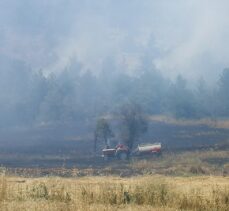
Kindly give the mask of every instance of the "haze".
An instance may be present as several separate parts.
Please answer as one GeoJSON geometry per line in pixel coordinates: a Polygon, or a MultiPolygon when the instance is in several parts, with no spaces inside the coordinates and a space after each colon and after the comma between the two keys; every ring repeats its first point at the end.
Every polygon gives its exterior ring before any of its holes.
{"type": "Polygon", "coordinates": [[[213,83],[224,67],[229,67],[229,50],[227,46],[229,42],[229,16],[228,12],[229,4],[226,0],[217,1],[197,0],[183,1],[179,0],[171,1],[156,1],[146,0],[142,1],[112,0],[83,1],[63,0],[38,1],[24,0],[19,1],[15,0],[8,1],[2,0],[0,4],[0,54],[14,60],[23,61],[35,71],[42,69],[47,74],[53,72],[58,73],[70,65],[71,61],[76,60],[82,64],[84,70],[90,70],[97,74],[101,71],[104,62],[112,60],[117,66],[117,70],[131,74],[140,74],[143,63],[143,57],[147,56],[150,65],[157,68],[165,75],[175,79],[178,73],[191,80],[195,80],[202,76],[207,76],[208,83],[213,83]]]}
{"type": "Polygon", "coordinates": [[[229,42],[229,18],[227,1],[151,1],[103,0],[91,1],[55,0],[45,1],[17,0],[7,1],[2,0],[0,4],[0,110],[1,118],[0,123],[1,127],[29,125],[53,124],[72,121],[76,122],[94,120],[100,116],[116,112],[119,107],[129,101],[139,104],[148,115],[170,115],[180,118],[220,117],[229,115],[227,98],[229,80],[228,74],[229,50],[227,46],[229,42]]]}

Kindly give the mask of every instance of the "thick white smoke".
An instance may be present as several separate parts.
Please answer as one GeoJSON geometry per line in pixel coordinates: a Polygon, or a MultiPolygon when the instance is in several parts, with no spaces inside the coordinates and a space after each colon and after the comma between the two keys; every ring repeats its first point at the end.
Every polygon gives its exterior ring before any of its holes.
{"type": "Polygon", "coordinates": [[[228,11],[229,2],[225,0],[194,0],[186,1],[176,0],[172,1],[164,0],[160,1],[154,0],[129,1],[125,0],[76,0],[51,0],[47,1],[15,0],[10,1],[2,0],[0,4],[0,55],[25,61],[35,70],[42,69],[48,72],[59,72],[68,66],[71,61],[75,59],[82,64],[84,68],[96,72],[100,72],[106,59],[111,58],[116,63],[117,69],[130,73],[136,73],[141,69],[143,57],[147,56],[150,61],[149,65],[155,66],[168,76],[173,77],[180,73],[190,79],[196,79],[203,76],[213,82],[223,68],[229,66],[229,15],[228,11]]]}

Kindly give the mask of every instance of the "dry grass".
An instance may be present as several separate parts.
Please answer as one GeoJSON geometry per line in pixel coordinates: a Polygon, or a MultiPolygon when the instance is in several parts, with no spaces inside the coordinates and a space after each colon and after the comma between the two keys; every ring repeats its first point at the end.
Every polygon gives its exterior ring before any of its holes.
{"type": "Polygon", "coordinates": [[[159,174],[177,176],[183,176],[206,175],[214,175],[229,176],[229,151],[225,150],[226,151],[220,150],[221,151],[210,150],[205,151],[197,151],[189,152],[171,153],[167,152],[163,154],[163,157],[159,158],[136,159],[135,159],[130,163],[130,167],[135,171],[142,172],[146,174],[155,174],[155,173],[159,174]]]}
{"type": "MultiPolygon", "coordinates": [[[[90,164],[89,160],[87,167],[82,168],[76,164],[77,167],[71,168],[67,168],[64,166],[56,168],[8,168],[0,167],[0,174],[2,173],[8,175],[31,177],[55,176],[66,177],[100,176],[114,176],[127,177],[131,176],[159,174],[169,176],[193,176],[202,175],[229,176],[229,150],[210,150],[203,150],[175,152],[171,152],[167,151],[163,152],[162,157],[146,156],[134,157],[127,161],[126,162],[115,160],[109,162],[105,162],[100,158],[93,158],[92,162],[97,159],[99,164],[89,165],[90,164]]],[[[83,162],[83,158],[82,160],[79,162],[83,162]]]]}
{"type": "Polygon", "coordinates": [[[2,176],[0,182],[0,210],[13,210],[18,211],[23,210],[43,210],[41,211],[50,210],[115,210],[170,210],[220,210],[225,211],[229,209],[229,177],[191,177],[187,178],[177,177],[156,176],[144,176],[125,179],[117,177],[88,177],[72,179],[54,178],[43,178],[33,179],[2,176]]]}
{"type": "Polygon", "coordinates": [[[193,120],[181,119],[177,119],[170,116],[156,115],[148,117],[150,118],[148,119],[152,121],[162,122],[170,124],[185,126],[192,126],[205,125],[214,128],[218,128],[229,129],[229,120],[225,119],[221,119],[205,118],[197,120],[198,119],[193,120]]]}
{"type": "Polygon", "coordinates": [[[95,210],[101,211],[125,210],[135,211],[144,210],[172,211],[179,210],[213,210],[224,211],[229,210],[229,162],[228,164],[229,152],[226,150],[210,150],[206,151],[200,151],[173,153],[166,153],[161,157],[158,158],[154,157],[138,158],[125,162],[114,161],[106,164],[105,168],[71,169],[60,168],[53,170],[53,175],[57,175],[68,176],[68,178],[54,177],[40,177],[42,172],[38,171],[52,172],[50,169],[25,169],[15,174],[2,167],[0,169],[0,210],[27,211],[35,211],[61,210],[65,211],[82,210],[86,211],[95,210]],[[87,176],[89,175],[100,175],[98,176],[87,176]],[[39,178],[28,178],[34,176],[39,178]],[[21,177],[15,175],[25,175],[21,177]]]}

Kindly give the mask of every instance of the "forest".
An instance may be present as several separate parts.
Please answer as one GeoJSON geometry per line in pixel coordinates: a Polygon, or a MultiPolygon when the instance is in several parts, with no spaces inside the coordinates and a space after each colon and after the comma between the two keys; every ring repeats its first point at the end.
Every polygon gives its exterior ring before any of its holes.
{"type": "Polygon", "coordinates": [[[147,115],[164,115],[182,119],[219,118],[225,118],[229,117],[229,69],[225,68],[218,77],[216,85],[210,85],[206,83],[204,77],[195,82],[191,82],[185,79],[182,75],[178,75],[174,80],[165,77],[160,71],[155,68],[149,68],[145,62],[141,68],[138,75],[128,74],[124,71],[117,70],[111,59],[104,63],[102,71],[98,74],[94,74],[95,71],[90,70],[84,71],[82,66],[79,62],[74,61],[59,74],[51,74],[45,75],[42,70],[38,71],[33,71],[24,62],[14,61],[9,62],[5,57],[1,61],[2,66],[0,73],[0,101],[1,105],[0,114],[0,127],[3,128],[19,126],[26,126],[45,124],[72,123],[82,121],[86,121],[98,118],[103,115],[116,114],[119,108],[129,102],[138,104],[147,115]]]}

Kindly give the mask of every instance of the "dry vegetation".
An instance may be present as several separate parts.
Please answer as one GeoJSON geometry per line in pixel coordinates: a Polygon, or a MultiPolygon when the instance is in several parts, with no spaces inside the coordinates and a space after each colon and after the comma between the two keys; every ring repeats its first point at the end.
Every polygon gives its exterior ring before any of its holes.
{"type": "Polygon", "coordinates": [[[220,128],[229,129],[229,120],[227,119],[208,118],[206,118],[197,120],[195,119],[196,120],[179,119],[167,116],[159,115],[153,115],[155,116],[150,116],[149,119],[150,121],[163,122],[169,124],[184,126],[194,126],[205,125],[214,128],[220,128]]]}
{"type": "Polygon", "coordinates": [[[96,210],[100,211],[104,210],[160,210],[158,211],[166,210],[170,211],[181,210],[212,210],[225,211],[229,210],[229,150],[223,150],[209,149],[211,150],[172,152],[164,152],[163,157],[144,157],[134,158],[126,162],[115,161],[105,162],[100,161],[94,166],[80,167],[80,166],[69,169],[64,167],[51,169],[33,168],[9,169],[0,167],[0,210],[25,211],[67,210],[71,211],[80,210],[96,210]]]}
{"type": "Polygon", "coordinates": [[[23,169],[13,172],[5,168],[0,169],[2,175],[0,178],[0,210],[13,210],[18,211],[23,210],[43,210],[70,210],[131,210],[214,210],[224,211],[229,210],[229,153],[226,149],[225,151],[210,150],[206,151],[183,152],[177,153],[165,153],[161,158],[136,158],[127,162],[122,162],[114,161],[98,168],[91,168],[78,169],[80,168],[67,169],[63,167],[58,169],[23,169]],[[46,177],[42,177],[44,172],[48,173],[46,177]]]}
{"type": "Polygon", "coordinates": [[[126,179],[118,177],[87,177],[71,179],[53,177],[49,178],[37,178],[39,179],[10,177],[2,176],[0,182],[0,210],[32,210],[70,210],[140,210],[138,209],[147,210],[220,210],[225,211],[229,209],[229,177],[187,177],[189,178],[156,176],[148,176],[134,177],[126,179]]]}
{"type": "MultiPolygon", "coordinates": [[[[1,167],[0,171],[9,176],[36,177],[50,176],[71,177],[94,176],[114,176],[125,177],[147,175],[153,175],[157,174],[169,176],[194,176],[203,175],[207,176],[211,175],[220,176],[229,176],[229,150],[223,150],[207,149],[209,150],[203,150],[174,152],[164,151],[161,157],[154,157],[150,156],[142,157],[134,157],[125,162],[122,161],[112,160],[108,162],[104,162],[101,157],[87,157],[75,159],[74,164],[69,168],[67,168],[64,162],[62,166],[56,167],[42,168],[37,167],[33,168],[5,168],[1,167]]],[[[38,161],[41,162],[47,162],[46,159],[38,161]]],[[[69,161],[66,159],[66,163],[69,161]]]]}
{"type": "Polygon", "coordinates": [[[173,176],[185,176],[204,175],[208,175],[229,176],[229,150],[215,150],[211,149],[213,150],[201,151],[169,153],[164,153],[162,158],[152,159],[148,159],[134,160],[131,164],[132,169],[141,171],[147,174],[154,173],[173,176]]]}

